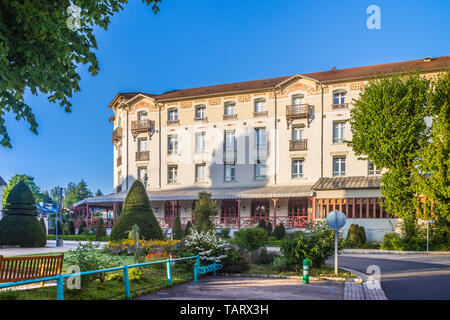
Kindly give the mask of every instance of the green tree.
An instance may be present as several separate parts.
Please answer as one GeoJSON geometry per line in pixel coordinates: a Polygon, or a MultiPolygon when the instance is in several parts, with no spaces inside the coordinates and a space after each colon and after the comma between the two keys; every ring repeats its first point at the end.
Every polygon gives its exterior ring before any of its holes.
{"type": "Polygon", "coordinates": [[[100,218],[98,222],[98,224],[96,230],[96,240],[99,241],[101,240],[101,238],[106,236],[106,231],[105,224],[103,218],[100,218]]]}
{"type": "Polygon", "coordinates": [[[194,219],[194,226],[199,232],[213,230],[214,228],[214,223],[213,218],[218,215],[218,210],[215,203],[211,198],[211,194],[207,192],[200,192],[198,196],[198,200],[197,200],[195,208],[192,212],[192,215],[194,219]]]}
{"type": "MultiPolygon", "coordinates": [[[[128,0],[101,0],[97,1],[85,0],[65,0],[43,1],[39,0],[19,1],[0,0],[0,28],[1,32],[0,57],[0,144],[5,147],[12,147],[5,123],[5,113],[14,113],[16,120],[23,119],[27,121],[32,132],[36,134],[38,125],[31,107],[25,102],[24,95],[28,89],[34,96],[40,92],[48,96],[49,102],[58,103],[67,113],[71,112],[71,104],[69,100],[74,92],[80,91],[79,82],[81,78],[78,72],[80,65],[88,65],[87,71],[95,76],[99,71],[99,64],[94,51],[97,47],[97,43],[94,33],[96,26],[106,30],[113,15],[121,10],[128,0]],[[72,4],[78,6],[81,10],[79,28],[70,28],[74,23],[74,14],[67,9],[72,4]]],[[[159,10],[157,4],[162,0],[143,0],[147,5],[151,5],[156,14],[159,10]]]]}
{"type": "Polygon", "coordinates": [[[192,225],[191,221],[188,221],[185,226],[184,233],[184,235],[185,237],[189,235],[190,233],[191,227],[192,229],[192,225]]]}
{"type": "Polygon", "coordinates": [[[82,220],[78,229],[78,235],[84,234],[83,233],[84,231],[87,227],[85,220],[82,220]]]}
{"type": "Polygon", "coordinates": [[[138,180],[136,180],[129,190],[125,199],[123,209],[121,215],[112,228],[110,238],[112,241],[124,239],[128,239],[128,231],[132,229],[133,225],[137,224],[140,230],[140,234],[141,238],[147,240],[158,239],[162,240],[164,237],[160,226],[151,208],[149,199],[142,183],[138,180]]]}
{"type": "Polygon", "coordinates": [[[6,203],[6,200],[10,192],[16,184],[17,185],[20,181],[24,181],[27,184],[31,191],[36,202],[41,202],[43,197],[43,196],[40,189],[36,184],[34,181],[34,177],[24,174],[16,174],[8,181],[8,185],[4,188],[3,193],[3,198],[2,196],[3,203],[6,203]]]}
{"type": "Polygon", "coordinates": [[[173,231],[173,239],[177,240],[181,240],[183,237],[183,229],[181,223],[180,217],[176,217],[174,221],[173,228],[172,233],[173,231]]]}
{"type": "Polygon", "coordinates": [[[352,139],[349,143],[356,155],[366,159],[370,158],[377,167],[387,169],[382,178],[381,192],[385,198],[384,205],[387,211],[400,218],[415,219],[416,195],[416,189],[413,182],[413,174],[414,162],[418,155],[418,151],[427,139],[427,127],[425,119],[430,112],[428,104],[430,81],[414,72],[403,75],[384,76],[370,81],[361,93],[359,99],[354,101],[354,107],[351,111],[350,123],[352,135],[352,139]]]}
{"type": "Polygon", "coordinates": [[[47,243],[47,238],[46,240],[47,234],[47,230],[45,222],[43,218],[40,218],[39,222],[43,232],[42,241],[41,247],[45,247],[47,243]]]}
{"type": "Polygon", "coordinates": [[[37,211],[33,194],[26,182],[22,180],[11,189],[6,200],[5,205],[4,217],[0,221],[0,245],[17,245],[25,247],[39,247],[43,246],[43,231],[38,219],[37,218],[37,211]]]}
{"type": "Polygon", "coordinates": [[[68,208],[72,206],[75,203],[82,200],[93,196],[92,192],[88,189],[88,185],[83,179],[77,184],[70,182],[67,187],[64,202],[65,207],[68,208]]]}
{"type": "Polygon", "coordinates": [[[73,235],[75,234],[75,224],[73,220],[70,220],[69,223],[68,227],[69,231],[70,234],[73,235]]]}
{"type": "Polygon", "coordinates": [[[259,227],[258,228],[254,228],[242,229],[234,233],[238,246],[247,250],[252,251],[256,250],[262,247],[267,244],[267,230],[259,227]]]}
{"type": "Polygon", "coordinates": [[[103,194],[101,190],[99,189],[98,189],[95,194],[96,198],[97,197],[103,196],[103,194]]]}
{"type": "Polygon", "coordinates": [[[44,191],[42,195],[42,202],[45,204],[53,204],[53,201],[51,197],[50,196],[48,191],[44,191]]]}

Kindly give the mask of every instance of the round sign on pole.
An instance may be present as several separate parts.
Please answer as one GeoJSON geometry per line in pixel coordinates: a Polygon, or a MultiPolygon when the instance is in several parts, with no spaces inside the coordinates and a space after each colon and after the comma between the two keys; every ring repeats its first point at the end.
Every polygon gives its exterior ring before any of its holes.
{"type": "Polygon", "coordinates": [[[338,230],[342,228],[345,225],[346,221],[346,217],[344,213],[336,210],[337,211],[331,211],[328,215],[326,219],[327,224],[330,228],[334,230],[338,230]]]}

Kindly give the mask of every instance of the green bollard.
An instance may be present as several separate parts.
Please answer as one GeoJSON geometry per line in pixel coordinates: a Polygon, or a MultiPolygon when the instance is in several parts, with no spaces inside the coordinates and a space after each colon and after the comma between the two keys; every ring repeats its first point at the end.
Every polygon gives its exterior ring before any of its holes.
{"type": "Polygon", "coordinates": [[[303,262],[303,279],[302,283],[305,284],[309,284],[309,269],[310,263],[308,259],[304,259],[303,262]]]}

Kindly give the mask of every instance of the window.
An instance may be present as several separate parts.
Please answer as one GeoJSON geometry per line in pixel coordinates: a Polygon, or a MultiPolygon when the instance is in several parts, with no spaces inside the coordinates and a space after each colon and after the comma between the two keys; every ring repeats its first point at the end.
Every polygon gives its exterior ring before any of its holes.
{"type": "Polygon", "coordinates": [[[195,135],[195,152],[197,153],[201,153],[206,151],[206,132],[197,132],[195,135]]]}
{"type": "Polygon", "coordinates": [[[293,96],[292,97],[292,105],[295,106],[296,106],[300,105],[304,103],[304,96],[302,95],[295,95],[293,96]]]}
{"type": "Polygon", "coordinates": [[[266,100],[264,99],[258,99],[256,100],[255,101],[255,112],[265,112],[266,110],[266,100]]]}
{"type": "Polygon", "coordinates": [[[292,129],[292,140],[299,140],[303,139],[304,135],[304,131],[303,127],[297,126],[293,126],[292,129]]]}
{"type": "Polygon", "coordinates": [[[292,178],[300,178],[304,176],[303,171],[303,169],[304,159],[293,159],[292,162],[292,178]]]}
{"type": "Polygon", "coordinates": [[[224,180],[227,181],[235,181],[235,164],[233,163],[226,163],[224,166],[224,180]]]}
{"type": "Polygon", "coordinates": [[[206,181],[206,164],[202,163],[204,164],[196,164],[195,171],[195,181],[198,182],[202,182],[206,181]]]}
{"type": "Polygon", "coordinates": [[[137,177],[139,181],[140,179],[142,182],[144,178],[147,174],[147,167],[138,167],[137,173],[137,177]]]}
{"type": "Polygon", "coordinates": [[[267,144],[266,128],[255,128],[255,143],[256,149],[259,149],[266,148],[267,144]]]}
{"type": "Polygon", "coordinates": [[[169,165],[168,168],[168,183],[170,184],[179,182],[178,181],[178,166],[176,165],[169,165]]]}
{"type": "Polygon", "coordinates": [[[122,177],[122,171],[119,171],[118,174],[118,185],[121,186],[122,184],[122,180],[123,182],[122,177]]]}
{"type": "Polygon", "coordinates": [[[177,154],[178,152],[178,136],[176,135],[169,135],[168,138],[168,154],[177,154]]]}
{"type": "Polygon", "coordinates": [[[233,130],[227,130],[229,131],[225,131],[225,142],[224,144],[225,150],[235,150],[236,141],[235,140],[235,131],[233,130]]]}
{"type": "Polygon", "coordinates": [[[255,180],[262,180],[266,179],[266,165],[265,161],[263,161],[257,160],[256,164],[255,165],[255,180]]]}
{"type": "Polygon", "coordinates": [[[344,156],[336,156],[334,157],[333,158],[333,176],[345,176],[346,164],[346,157],[344,156]]]}
{"type": "Polygon", "coordinates": [[[176,109],[169,109],[168,112],[168,120],[171,121],[178,121],[178,110],[176,109]]]}
{"type": "Polygon", "coordinates": [[[231,116],[235,114],[235,103],[226,103],[225,106],[224,112],[225,116],[231,116]]]}
{"type": "Polygon", "coordinates": [[[269,202],[268,198],[263,200],[252,200],[251,207],[251,217],[252,217],[257,221],[261,219],[265,219],[269,217],[269,202]]]}
{"type": "Polygon", "coordinates": [[[147,120],[148,113],[144,111],[141,111],[137,113],[137,116],[138,120],[147,120]]]}
{"type": "Polygon", "coordinates": [[[345,139],[345,121],[337,121],[333,122],[333,143],[343,143],[345,139]]]}
{"type": "Polygon", "coordinates": [[[344,90],[337,90],[333,92],[333,105],[341,105],[345,103],[345,99],[346,91],[344,90]]]}
{"type": "Polygon", "coordinates": [[[147,151],[147,139],[145,138],[142,138],[138,139],[138,151],[140,152],[144,151],[147,151]]]}
{"type": "Polygon", "coordinates": [[[381,170],[375,166],[372,160],[370,158],[368,161],[368,175],[379,175],[381,174],[381,170]]]}
{"type": "Polygon", "coordinates": [[[195,111],[195,119],[206,119],[206,107],[203,105],[198,105],[200,106],[196,106],[195,111]]]}

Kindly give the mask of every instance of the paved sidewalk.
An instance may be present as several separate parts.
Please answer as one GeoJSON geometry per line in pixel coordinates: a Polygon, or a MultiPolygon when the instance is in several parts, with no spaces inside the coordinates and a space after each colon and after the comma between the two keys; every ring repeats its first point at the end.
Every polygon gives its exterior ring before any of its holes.
{"type": "Polygon", "coordinates": [[[344,300],[388,300],[382,288],[380,283],[376,280],[372,278],[367,275],[352,269],[346,268],[342,268],[355,274],[359,277],[359,281],[355,281],[355,279],[347,279],[345,284],[344,295],[344,300]]]}
{"type": "MultiPolygon", "coordinates": [[[[69,251],[74,250],[78,247],[80,242],[83,244],[88,242],[86,241],[75,241],[65,240],[62,247],[56,247],[56,240],[47,240],[47,246],[39,248],[24,248],[16,247],[4,248],[0,248],[0,255],[7,257],[23,255],[28,255],[48,253],[60,253],[69,251]]],[[[98,243],[100,244],[99,248],[102,248],[106,242],[92,242],[94,243],[98,243]]]]}

